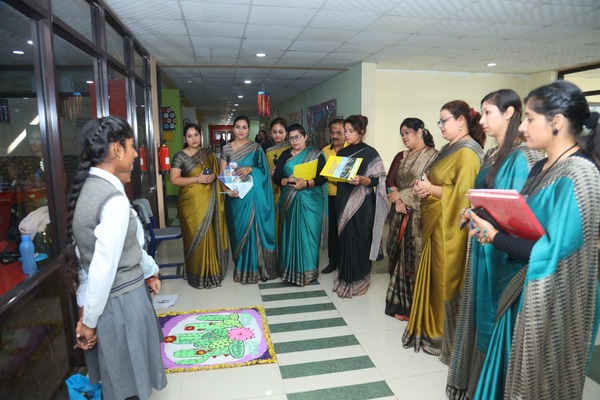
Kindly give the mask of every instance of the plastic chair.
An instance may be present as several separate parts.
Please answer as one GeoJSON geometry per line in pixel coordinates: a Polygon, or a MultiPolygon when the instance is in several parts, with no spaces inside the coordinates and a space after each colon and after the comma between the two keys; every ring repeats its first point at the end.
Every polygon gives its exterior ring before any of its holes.
{"type": "MultiPolygon", "coordinates": [[[[144,198],[133,200],[133,206],[145,225],[146,228],[145,235],[148,242],[148,254],[154,258],[159,245],[164,241],[170,240],[174,240],[182,238],[182,232],[180,227],[174,227],[158,228],[156,223],[148,200],[144,198]]],[[[176,273],[166,275],[161,273],[161,279],[183,278],[183,262],[177,263],[168,263],[158,264],[161,269],[167,267],[176,267],[176,273]]]]}

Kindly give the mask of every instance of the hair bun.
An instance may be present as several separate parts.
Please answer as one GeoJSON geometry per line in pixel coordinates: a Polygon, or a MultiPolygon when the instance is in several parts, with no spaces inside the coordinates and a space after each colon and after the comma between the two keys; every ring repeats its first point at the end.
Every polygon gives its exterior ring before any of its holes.
{"type": "Polygon", "coordinates": [[[600,117],[600,114],[597,112],[592,112],[584,121],[584,126],[590,130],[596,128],[597,125],[600,117]]]}

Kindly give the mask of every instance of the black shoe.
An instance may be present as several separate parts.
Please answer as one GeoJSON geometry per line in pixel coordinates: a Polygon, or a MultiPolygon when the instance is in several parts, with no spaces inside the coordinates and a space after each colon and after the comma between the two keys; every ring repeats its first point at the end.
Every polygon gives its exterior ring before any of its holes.
{"type": "Polygon", "coordinates": [[[328,264],[321,272],[321,273],[326,274],[328,274],[336,270],[337,268],[336,264],[328,264]]]}

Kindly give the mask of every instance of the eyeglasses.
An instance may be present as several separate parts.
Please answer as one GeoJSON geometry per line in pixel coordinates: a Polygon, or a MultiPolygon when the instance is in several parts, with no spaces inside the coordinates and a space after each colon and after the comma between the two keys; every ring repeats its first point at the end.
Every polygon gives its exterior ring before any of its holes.
{"type": "Polygon", "coordinates": [[[289,136],[289,138],[288,138],[290,142],[295,142],[300,140],[303,136],[304,135],[297,135],[295,136],[289,136]]]}
{"type": "Polygon", "coordinates": [[[454,116],[448,116],[450,117],[443,118],[437,121],[437,125],[440,126],[444,126],[448,120],[455,118],[454,117],[454,116]]]}

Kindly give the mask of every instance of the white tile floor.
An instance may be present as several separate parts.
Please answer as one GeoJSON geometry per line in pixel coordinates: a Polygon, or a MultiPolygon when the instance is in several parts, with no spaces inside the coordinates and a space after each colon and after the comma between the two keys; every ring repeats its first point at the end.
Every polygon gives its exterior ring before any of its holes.
{"type": "MultiPolygon", "coordinates": [[[[401,346],[401,339],[406,323],[392,319],[384,314],[385,298],[389,277],[382,266],[385,261],[373,268],[381,273],[372,274],[371,287],[366,295],[349,300],[341,299],[331,292],[333,274],[320,275],[318,279],[328,297],[270,302],[269,307],[333,302],[337,310],[318,312],[319,318],[333,318],[342,316],[348,326],[271,334],[274,343],[305,338],[341,336],[351,334],[358,339],[359,344],[340,348],[278,355],[278,364],[268,364],[194,372],[168,374],[168,386],[160,392],[155,392],[151,400],[172,400],[205,399],[234,400],[251,399],[288,400],[286,394],[384,380],[396,396],[383,398],[408,400],[415,399],[446,400],[445,390],[447,367],[435,357],[405,349],[401,346]],[[279,366],[315,361],[359,356],[367,354],[376,368],[289,379],[282,379],[279,366]]],[[[185,311],[199,309],[215,309],[263,305],[258,285],[241,285],[232,281],[232,262],[221,288],[198,290],[191,287],[182,279],[164,280],[161,294],[179,294],[178,303],[167,311],[185,311]]],[[[600,400],[600,385],[587,378],[583,400],[600,400]]],[[[175,240],[172,245],[159,249],[159,257],[177,260],[178,245],[175,240]]],[[[268,317],[269,324],[286,322],[289,315],[268,317]]],[[[321,255],[321,265],[327,262],[326,254],[321,255]]],[[[313,286],[297,290],[316,290],[313,286]]],[[[278,289],[271,289],[268,293],[278,293],[278,289]]],[[[310,319],[316,319],[314,312],[310,319]]],[[[600,344],[600,337],[595,343],[600,344]]]]}

